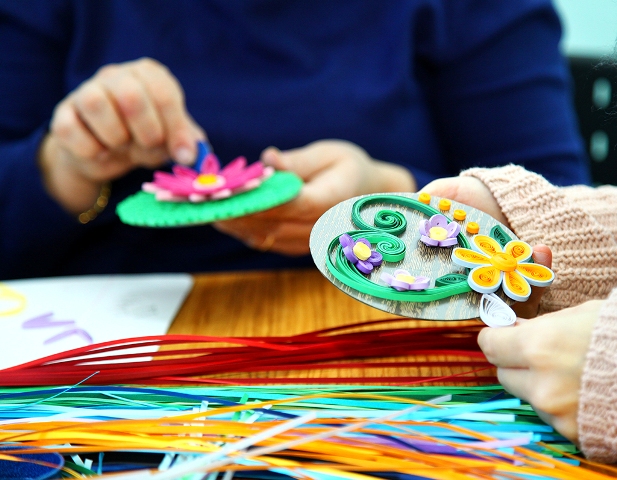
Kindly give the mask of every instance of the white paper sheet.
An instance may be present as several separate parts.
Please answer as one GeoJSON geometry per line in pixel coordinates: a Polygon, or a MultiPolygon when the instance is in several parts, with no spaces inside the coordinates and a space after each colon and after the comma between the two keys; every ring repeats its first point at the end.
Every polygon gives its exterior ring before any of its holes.
{"type": "Polygon", "coordinates": [[[64,351],[94,343],[132,337],[165,334],[193,284],[192,276],[186,274],[149,274],[145,275],[118,275],[88,276],[17,280],[0,283],[0,368],[5,368],[64,351]]]}

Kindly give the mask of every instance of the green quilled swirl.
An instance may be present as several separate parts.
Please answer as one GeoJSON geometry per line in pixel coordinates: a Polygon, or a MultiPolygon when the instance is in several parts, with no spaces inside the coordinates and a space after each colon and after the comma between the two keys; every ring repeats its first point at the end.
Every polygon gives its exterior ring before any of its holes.
{"type": "MultiPolygon", "coordinates": [[[[374,219],[374,226],[364,221],[361,216],[362,209],[370,205],[387,203],[397,205],[418,211],[430,217],[442,212],[417,200],[395,195],[374,195],[356,201],[352,208],[352,221],[359,230],[347,232],[355,241],[360,238],[366,238],[383,257],[386,262],[399,262],[404,258],[406,249],[404,242],[396,236],[402,234],[407,229],[407,220],[402,212],[391,210],[381,210],[376,213],[374,219]]],[[[362,293],[387,300],[414,302],[431,302],[471,291],[466,275],[453,273],[442,276],[435,281],[435,287],[427,290],[419,291],[398,291],[390,287],[374,283],[357,269],[345,256],[337,235],[329,244],[326,262],[329,272],[342,283],[362,293]],[[334,255],[335,262],[331,261],[334,255]]],[[[457,237],[460,245],[465,248],[470,248],[470,243],[461,232],[457,237]]],[[[502,234],[506,234],[500,229],[502,234]]]]}

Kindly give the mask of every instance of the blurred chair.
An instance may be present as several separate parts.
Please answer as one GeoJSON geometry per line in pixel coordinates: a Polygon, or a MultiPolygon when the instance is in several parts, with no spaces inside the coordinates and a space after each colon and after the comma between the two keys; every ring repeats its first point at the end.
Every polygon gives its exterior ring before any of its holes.
{"type": "Polygon", "coordinates": [[[592,180],[595,185],[608,184],[617,185],[617,63],[612,65],[608,62],[603,63],[597,59],[587,58],[570,58],[570,64],[574,87],[574,99],[581,133],[586,144],[589,158],[592,180]]]}

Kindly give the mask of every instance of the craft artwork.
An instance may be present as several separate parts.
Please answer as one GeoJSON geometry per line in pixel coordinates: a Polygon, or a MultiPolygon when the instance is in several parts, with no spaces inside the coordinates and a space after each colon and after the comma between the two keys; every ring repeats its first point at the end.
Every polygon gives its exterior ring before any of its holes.
{"type": "Polygon", "coordinates": [[[171,172],[161,171],[154,171],[153,181],[144,183],[141,191],[119,203],[116,211],[122,222],[135,226],[150,227],[176,227],[202,224],[239,217],[269,209],[287,202],[297,196],[302,185],[301,179],[291,172],[276,171],[260,162],[256,162],[249,165],[244,157],[238,157],[227,165],[221,168],[219,160],[209,149],[203,142],[198,145],[198,159],[194,168],[174,164],[171,172]]]}
{"type": "Polygon", "coordinates": [[[513,324],[516,318],[508,303],[523,302],[529,298],[532,286],[543,287],[551,284],[555,274],[548,268],[531,262],[532,247],[516,238],[513,232],[485,213],[454,201],[422,194],[378,194],[354,198],[332,208],[319,219],[312,232],[310,242],[312,257],[324,275],[345,292],[363,302],[388,312],[419,319],[444,320],[459,320],[479,317],[491,326],[503,326],[513,324]]]}

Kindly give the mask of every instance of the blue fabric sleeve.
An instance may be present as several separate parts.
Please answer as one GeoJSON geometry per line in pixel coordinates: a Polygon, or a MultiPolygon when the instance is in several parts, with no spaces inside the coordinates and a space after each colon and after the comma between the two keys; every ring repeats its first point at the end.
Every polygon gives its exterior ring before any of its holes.
{"type": "Polygon", "coordinates": [[[62,270],[62,262],[73,253],[79,243],[91,228],[82,226],[50,197],[45,190],[37,164],[37,155],[40,144],[47,131],[48,116],[59,99],[63,97],[63,72],[70,33],[70,18],[64,15],[68,10],[60,7],[62,2],[1,2],[0,10],[0,106],[0,166],[0,278],[16,278],[32,272],[53,272],[62,270]],[[37,13],[29,15],[30,8],[37,13]]]}
{"type": "MultiPolygon", "coordinates": [[[[440,2],[440,6],[416,17],[416,40],[418,47],[418,74],[427,92],[449,172],[456,172],[475,166],[487,167],[515,163],[542,174],[556,185],[588,184],[590,180],[586,157],[574,113],[569,73],[565,60],[559,53],[560,23],[549,1],[521,0],[515,2],[473,2],[451,1],[440,2]]],[[[434,179],[434,175],[419,169],[412,169],[420,186],[434,179]]]]}
{"type": "Polygon", "coordinates": [[[80,238],[80,224],[47,195],[42,183],[40,173],[36,164],[36,155],[41,140],[46,131],[44,126],[24,140],[11,142],[3,142],[0,146],[0,214],[0,223],[2,230],[0,237],[0,250],[2,254],[0,261],[0,277],[8,278],[20,276],[20,272],[40,269],[44,271],[48,269],[53,270],[58,267],[57,263],[72,247],[80,238]]]}

